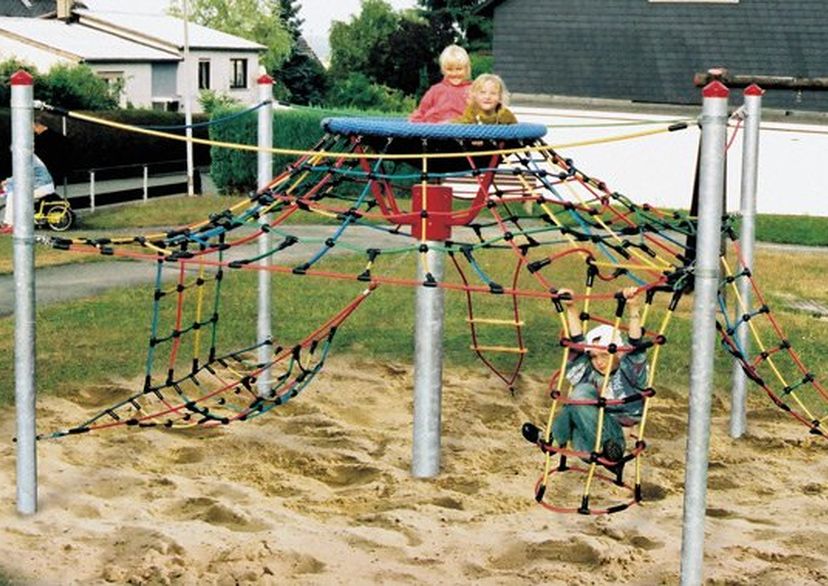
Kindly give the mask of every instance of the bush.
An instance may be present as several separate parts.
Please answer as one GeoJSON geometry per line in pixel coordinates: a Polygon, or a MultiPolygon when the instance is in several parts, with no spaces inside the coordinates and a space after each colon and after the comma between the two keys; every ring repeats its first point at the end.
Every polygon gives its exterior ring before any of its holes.
{"type": "Polygon", "coordinates": [[[10,77],[20,70],[24,70],[28,72],[33,76],[36,89],[43,84],[39,74],[33,65],[18,60],[13,58],[4,61],[0,61],[0,104],[6,105],[10,104],[11,95],[10,82],[10,77]]]}
{"type": "Polygon", "coordinates": [[[117,108],[121,87],[112,87],[104,80],[96,75],[90,67],[84,64],[75,65],[59,64],[52,67],[47,74],[40,74],[34,66],[13,58],[0,62],[0,104],[8,104],[10,100],[10,89],[9,78],[17,71],[22,69],[28,71],[34,77],[34,97],[51,105],[71,110],[104,110],[117,108]]]}
{"type": "Polygon", "coordinates": [[[328,94],[327,104],[332,107],[361,109],[362,110],[377,110],[383,112],[408,112],[413,111],[416,105],[413,99],[399,91],[380,84],[372,83],[368,77],[361,73],[352,73],[346,79],[335,82],[328,94]]]}
{"type": "Polygon", "coordinates": [[[97,76],[89,66],[83,64],[70,66],[63,64],[57,64],[42,78],[43,84],[39,91],[35,88],[35,95],[49,104],[71,110],[105,110],[118,108],[119,88],[112,89],[105,80],[97,76]]]}
{"type": "MultiPolygon", "coordinates": [[[[255,189],[257,181],[257,156],[255,152],[214,146],[211,149],[211,178],[221,193],[245,192],[255,189]]],[[[331,115],[329,111],[319,109],[303,108],[289,110],[279,109],[274,112],[273,125],[273,143],[281,148],[305,150],[311,148],[323,135],[320,123],[323,118],[331,115]]],[[[220,126],[211,127],[210,137],[213,141],[257,145],[257,114],[252,113],[220,126]]],[[[273,169],[281,169],[294,160],[294,156],[274,155],[273,160],[273,169]]],[[[219,109],[214,113],[214,117],[226,116],[235,112],[228,109],[219,109]]]]}
{"type": "Polygon", "coordinates": [[[478,53],[470,53],[471,65],[471,74],[473,79],[482,74],[487,73],[493,73],[493,63],[494,59],[491,53],[478,52],[478,53]]]}
{"type": "Polygon", "coordinates": [[[225,93],[213,90],[203,90],[199,92],[198,101],[204,111],[209,115],[220,109],[229,109],[240,106],[240,101],[225,93]]]}
{"type": "MultiPolygon", "coordinates": [[[[335,109],[307,108],[293,108],[274,111],[273,130],[273,141],[275,146],[285,149],[312,150],[314,146],[324,135],[320,122],[326,117],[341,116],[367,116],[388,115],[382,112],[335,109]]],[[[211,150],[211,178],[221,193],[244,193],[255,189],[257,181],[257,157],[255,152],[214,146],[211,150]]],[[[236,119],[224,125],[211,127],[210,137],[213,141],[257,145],[257,114],[251,114],[236,119]]],[[[297,155],[273,155],[273,175],[297,159],[297,155]]],[[[216,110],[214,117],[226,116],[232,114],[234,110],[216,110]]]]}

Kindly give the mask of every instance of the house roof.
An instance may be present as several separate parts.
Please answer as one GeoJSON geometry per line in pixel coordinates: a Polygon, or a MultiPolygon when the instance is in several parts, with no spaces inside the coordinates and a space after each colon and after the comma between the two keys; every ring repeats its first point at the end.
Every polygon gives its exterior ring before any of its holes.
{"type": "MultiPolygon", "coordinates": [[[[80,17],[80,23],[88,26],[106,30],[110,32],[159,46],[181,50],[184,46],[184,28],[182,19],[169,16],[119,13],[115,12],[100,12],[80,9],[73,12],[80,17]]],[[[189,22],[188,29],[188,41],[191,49],[234,50],[257,52],[267,49],[262,45],[243,38],[189,22]]]]}
{"type": "Polygon", "coordinates": [[[0,0],[0,16],[9,17],[37,17],[56,12],[56,4],[55,0],[0,0]]]}
{"type": "Polygon", "coordinates": [[[65,57],[79,61],[96,62],[149,61],[181,61],[180,55],[128,41],[107,33],[75,24],[69,24],[59,20],[27,18],[1,17],[0,22],[0,36],[14,39],[23,43],[61,54],[65,57]]]}
{"type": "Polygon", "coordinates": [[[501,4],[505,0],[485,0],[473,8],[473,13],[484,13],[482,14],[490,13],[497,5],[501,4]]]}

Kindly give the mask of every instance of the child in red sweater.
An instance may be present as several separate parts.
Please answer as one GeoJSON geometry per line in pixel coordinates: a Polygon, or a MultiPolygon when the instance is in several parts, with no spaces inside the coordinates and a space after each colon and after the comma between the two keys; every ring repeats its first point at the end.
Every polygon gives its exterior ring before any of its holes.
{"type": "Polygon", "coordinates": [[[443,80],[430,88],[423,97],[418,108],[409,117],[409,122],[442,123],[449,123],[462,115],[468,103],[469,90],[471,85],[470,79],[471,65],[469,56],[463,48],[456,45],[450,45],[443,50],[439,59],[443,80]]]}

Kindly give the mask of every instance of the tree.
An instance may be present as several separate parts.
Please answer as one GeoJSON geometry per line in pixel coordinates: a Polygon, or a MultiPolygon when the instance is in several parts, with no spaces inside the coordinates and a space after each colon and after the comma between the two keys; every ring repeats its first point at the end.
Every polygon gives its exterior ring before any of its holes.
{"type": "Polygon", "coordinates": [[[453,41],[450,31],[442,31],[424,19],[403,17],[398,26],[387,38],[379,42],[375,51],[376,58],[369,69],[370,76],[390,87],[399,89],[409,95],[420,95],[435,81],[440,78],[440,70],[437,58],[444,47],[453,41]]]}
{"type": "Polygon", "coordinates": [[[290,54],[287,59],[273,75],[286,87],[289,93],[288,99],[295,103],[303,105],[315,104],[319,105],[323,103],[328,86],[327,74],[322,64],[314,54],[301,35],[301,27],[304,21],[298,16],[301,6],[297,0],[279,0],[280,17],[287,31],[291,34],[293,42],[290,54]]]}
{"type": "Polygon", "coordinates": [[[280,18],[287,31],[292,35],[295,42],[301,34],[301,28],[304,23],[303,19],[298,17],[301,6],[298,0],[279,0],[279,12],[280,18]]]}
{"type": "Polygon", "coordinates": [[[468,46],[470,50],[491,50],[491,40],[492,28],[491,19],[474,12],[475,8],[482,4],[483,0],[418,0],[418,3],[429,17],[443,28],[451,29],[455,28],[460,31],[463,43],[468,46]]]}
{"type": "Polygon", "coordinates": [[[361,12],[347,23],[335,22],[332,27],[330,36],[331,52],[331,77],[335,80],[341,80],[356,72],[363,74],[373,83],[400,90],[409,95],[422,93],[428,86],[439,78],[439,67],[437,57],[445,46],[453,42],[455,34],[451,27],[435,18],[432,14],[413,10],[396,12],[383,0],[363,0],[361,12]]]}
{"type": "Polygon", "coordinates": [[[378,51],[382,42],[386,40],[398,27],[400,17],[385,0],[363,0],[360,14],[352,17],[349,23],[334,21],[330,34],[331,56],[330,74],[334,79],[341,80],[347,78],[351,72],[361,72],[376,82],[384,79],[384,75],[377,76],[375,64],[379,58],[378,51]]]}
{"type": "Polygon", "coordinates": [[[362,73],[355,72],[343,79],[336,80],[328,94],[328,105],[335,107],[352,108],[360,110],[378,110],[388,112],[409,112],[415,108],[415,102],[398,90],[373,82],[362,73]]]}
{"type": "MultiPolygon", "coordinates": [[[[275,72],[288,57],[292,47],[292,36],[282,21],[282,0],[189,0],[189,14],[192,21],[198,24],[241,37],[265,45],[266,51],[260,62],[269,73],[275,72]]],[[[182,0],[173,0],[169,12],[172,16],[183,17],[182,0]]]]}

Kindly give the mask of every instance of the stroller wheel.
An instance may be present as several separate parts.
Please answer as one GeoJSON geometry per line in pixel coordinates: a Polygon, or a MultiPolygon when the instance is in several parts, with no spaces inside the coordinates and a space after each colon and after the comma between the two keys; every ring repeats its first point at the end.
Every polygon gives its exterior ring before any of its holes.
{"type": "Polygon", "coordinates": [[[60,210],[54,209],[49,211],[47,215],[47,223],[52,230],[60,232],[68,230],[73,225],[75,220],[73,211],[70,208],[66,207],[60,210]]]}

